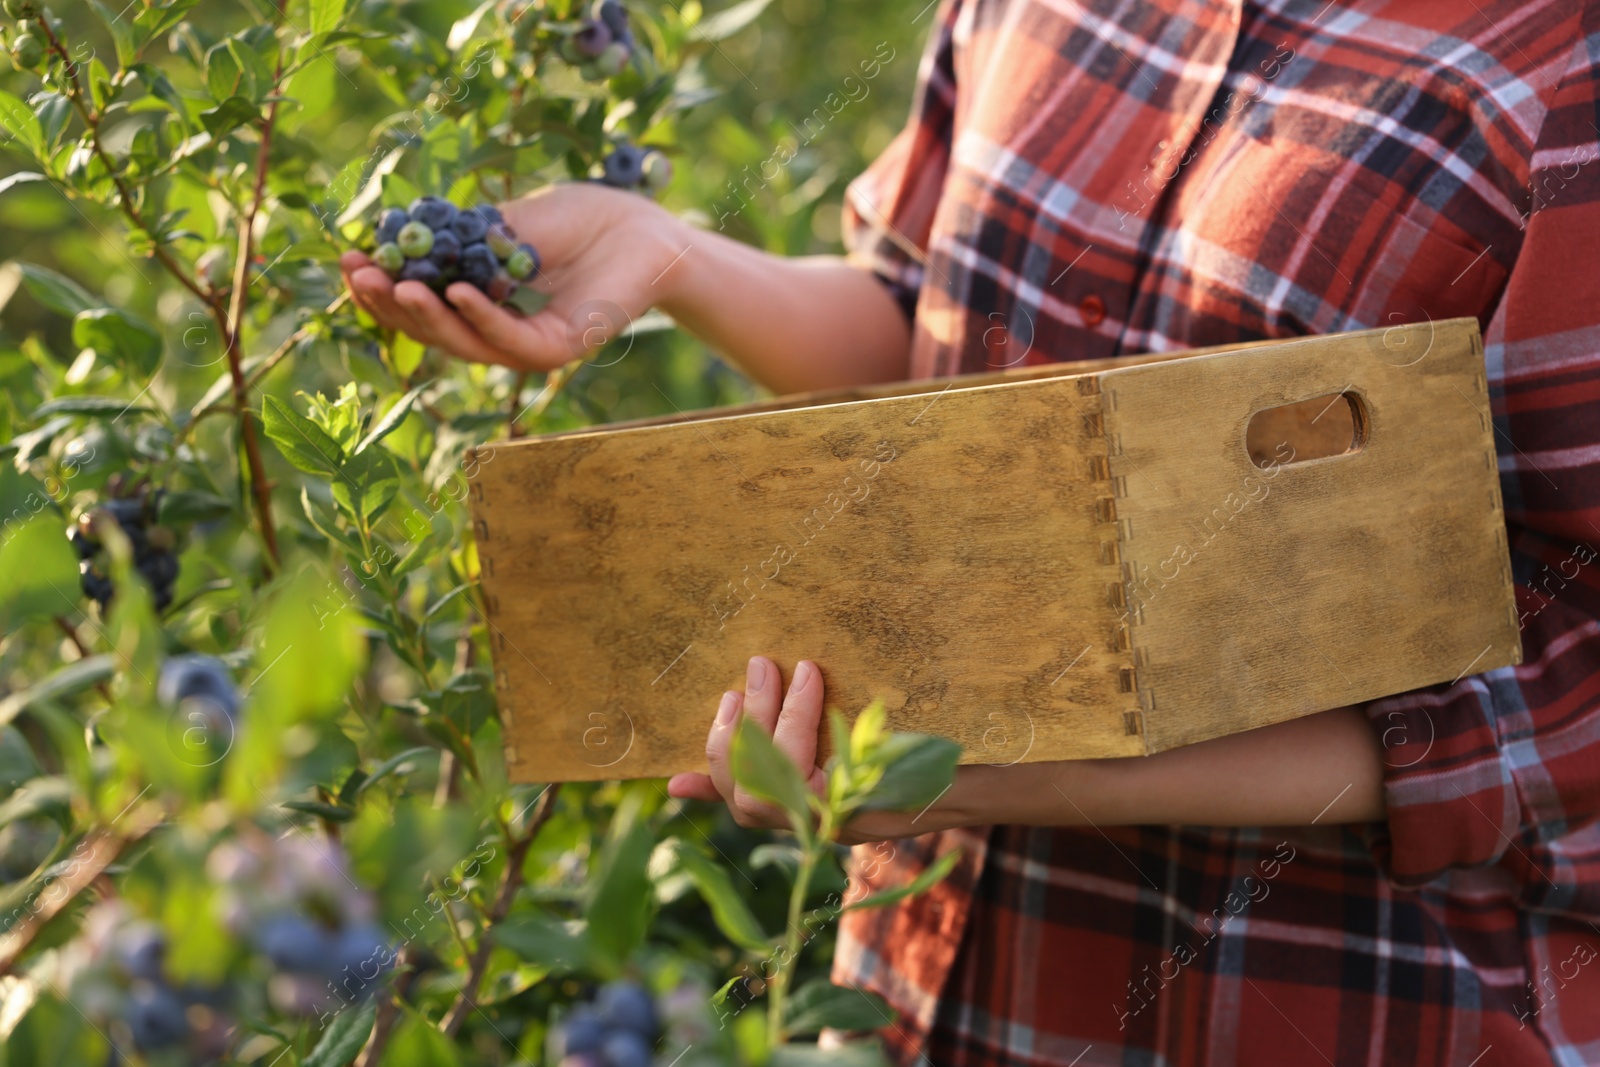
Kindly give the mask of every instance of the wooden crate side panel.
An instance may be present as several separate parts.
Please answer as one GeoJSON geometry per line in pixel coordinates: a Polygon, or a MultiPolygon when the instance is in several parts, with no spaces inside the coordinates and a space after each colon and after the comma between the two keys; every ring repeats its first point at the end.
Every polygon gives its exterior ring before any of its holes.
{"type": "Polygon", "coordinates": [[[979,388],[1047,378],[1080,377],[1119,367],[1166,361],[1203,354],[1246,349],[1277,343],[1265,340],[1178,351],[1028,366],[995,372],[886,383],[782,395],[741,404],[636,419],[526,438],[507,447],[518,448],[548,440],[715,419],[894,397],[936,393],[953,388],[979,388]]]}
{"type": "Polygon", "coordinates": [[[1103,375],[1111,470],[1127,484],[1123,500],[1125,575],[1150,752],[1424,686],[1521,661],[1481,346],[1474,321],[1456,320],[1403,329],[1329,337],[1164,366],[1103,375]],[[1244,432],[1254,412],[1341,391],[1358,394],[1366,415],[1365,442],[1354,454],[1257,468],[1247,458],[1244,432]]]}
{"type": "Polygon", "coordinates": [[[822,666],[830,705],[851,713],[882,696],[896,728],[936,732],[961,740],[972,763],[1140,754],[1128,648],[1113,639],[1116,537],[1093,378],[904,398],[500,449],[479,475],[478,537],[513,778],[522,781],[643,777],[703,768],[705,734],[722,690],[741,687],[748,656],[771,654],[788,674],[802,656],[822,666]]]}

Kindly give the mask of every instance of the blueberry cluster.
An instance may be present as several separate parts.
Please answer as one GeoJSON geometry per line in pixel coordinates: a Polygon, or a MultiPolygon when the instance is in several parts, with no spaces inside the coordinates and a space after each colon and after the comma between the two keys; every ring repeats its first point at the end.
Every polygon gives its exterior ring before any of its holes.
{"type": "Polygon", "coordinates": [[[621,189],[641,190],[654,194],[665,188],[672,180],[672,164],[659,149],[638,146],[628,142],[620,142],[603,159],[600,179],[604,184],[621,189]]]}
{"type": "Polygon", "coordinates": [[[397,281],[420,281],[441,294],[451,282],[462,281],[471,284],[497,303],[505,303],[521,282],[531,279],[540,272],[540,257],[532,244],[520,243],[498,209],[488,204],[462,209],[439,197],[423,196],[412,202],[407,211],[394,207],[383,212],[376,225],[377,248],[372,255],[373,262],[397,281]]]}
{"type": "Polygon", "coordinates": [[[653,1061],[653,1049],[662,1032],[660,1016],[649,992],[634,982],[616,981],[602,986],[593,1001],[577,1005],[560,1024],[554,1036],[560,1067],[650,1067],[653,1061]]]}
{"type": "Polygon", "coordinates": [[[630,26],[627,11],[618,0],[598,0],[576,32],[562,39],[557,51],[563,58],[575,65],[586,80],[597,81],[617,76],[626,68],[636,49],[636,42],[630,26]]]}
{"type": "Polygon", "coordinates": [[[333,1010],[368,998],[393,965],[396,951],[377,923],[371,895],[356,889],[335,846],[298,836],[283,838],[251,838],[229,842],[217,848],[209,859],[209,872],[225,887],[224,924],[263,957],[274,971],[267,990],[273,1002],[281,1011],[306,1015],[333,1010]]]}
{"type": "Polygon", "coordinates": [[[154,924],[133,917],[121,902],[110,901],[97,906],[85,919],[84,938],[70,949],[65,964],[70,975],[72,998],[91,1018],[100,1020],[142,1053],[163,1053],[165,1062],[171,1062],[176,1049],[182,1051],[181,1059],[191,1063],[215,1063],[227,1048],[231,1026],[223,1012],[228,1000],[226,989],[173,982],[166,965],[167,943],[160,929],[154,924]]]}
{"type": "Polygon", "coordinates": [[[14,64],[20,69],[31,69],[37,67],[44,59],[46,50],[45,43],[34,31],[32,17],[37,14],[34,5],[26,0],[4,0],[4,12],[16,21],[15,30],[9,45],[9,54],[14,64]]]}
{"type": "Polygon", "coordinates": [[[84,594],[105,608],[115,592],[109,574],[106,551],[98,533],[99,523],[114,522],[132,545],[135,567],[151,587],[156,611],[163,611],[171,602],[173,585],[179,573],[175,533],[169,528],[156,524],[155,517],[162,493],[158,490],[129,497],[109,499],[99,506],[83,513],[67,534],[79,557],[80,579],[84,594]]]}

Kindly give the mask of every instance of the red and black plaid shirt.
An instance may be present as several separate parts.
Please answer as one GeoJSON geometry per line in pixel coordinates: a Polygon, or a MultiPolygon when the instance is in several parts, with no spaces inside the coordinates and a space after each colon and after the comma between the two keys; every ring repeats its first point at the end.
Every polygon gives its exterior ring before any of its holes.
{"type": "Polygon", "coordinates": [[[1449,1065],[1600,1064],[1600,379],[1600,0],[942,0],[909,127],[849,192],[845,227],[852,256],[877,272],[914,313],[913,372],[918,377],[1474,315],[1484,327],[1503,490],[1523,625],[1524,664],[1372,703],[1367,710],[1386,751],[1387,822],[1368,827],[1044,829],[1010,826],[950,832],[878,847],[858,877],[874,887],[899,883],[943,850],[963,849],[957,872],[934,892],[888,911],[851,913],[841,932],[835,978],[881,991],[903,1014],[886,1034],[900,1061],[951,1065],[1449,1065]]]}

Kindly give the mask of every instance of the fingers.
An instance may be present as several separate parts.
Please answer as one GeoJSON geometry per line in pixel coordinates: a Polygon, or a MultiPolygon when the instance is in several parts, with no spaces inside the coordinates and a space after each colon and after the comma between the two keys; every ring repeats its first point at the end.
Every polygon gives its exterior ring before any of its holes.
{"type": "Polygon", "coordinates": [[[774,739],[778,748],[791,758],[802,771],[808,775],[815,770],[819,727],[822,721],[824,689],[820,672],[812,661],[803,660],[797,665],[774,729],[774,739]]]}
{"type": "Polygon", "coordinates": [[[553,304],[531,317],[516,315],[489,300],[486,295],[471,285],[456,282],[447,289],[446,295],[452,306],[486,344],[520,365],[534,369],[547,370],[560,366],[583,353],[569,342],[569,326],[553,304]]]}
{"type": "Polygon", "coordinates": [[[668,795],[673,798],[720,802],[721,796],[709,774],[683,773],[670,777],[667,786],[668,795]]]}
{"type": "MultiPolygon", "coordinates": [[[[508,353],[502,352],[480,335],[434,292],[421,282],[407,281],[394,285],[394,299],[413,322],[414,328],[406,331],[419,341],[443,348],[462,358],[477,362],[517,366],[521,364],[508,353]]],[[[451,289],[472,288],[464,285],[455,285],[451,289]]]]}
{"type": "Polygon", "coordinates": [[[731,761],[731,745],[740,720],[746,716],[773,735],[777,746],[797,764],[812,791],[820,793],[825,786],[825,774],[816,764],[817,732],[822,714],[824,690],[819,669],[809,661],[800,662],[786,696],[776,664],[764,656],[749,660],[745,693],[725,692],[706,745],[710,775],[679,775],[668,784],[671,795],[701,799],[721,799],[727,802],[736,822],[743,826],[782,827],[790,823],[783,809],[752,796],[735,782],[731,761]],[[707,796],[707,784],[715,795],[707,796]]]}
{"type": "Polygon", "coordinates": [[[739,713],[744,697],[739,692],[730,690],[724,693],[719,704],[716,717],[708,736],[706,754],[711,778],[719,798],[728,802],[732,808],[736,793],[731,764],[731,741],[739,719],[739,713]]]}

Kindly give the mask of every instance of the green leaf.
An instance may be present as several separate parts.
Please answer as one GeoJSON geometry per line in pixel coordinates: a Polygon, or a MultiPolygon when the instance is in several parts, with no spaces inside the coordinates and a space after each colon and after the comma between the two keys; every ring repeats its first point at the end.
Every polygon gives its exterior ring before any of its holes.
{"type": "MultiPolygon", "coordinates": [[[[358,798],[377,783],[390,775],[401,773],[407,764],[432,757],[436,759],[438,755],[438,750],[425,746],[411,748],[389,758],[376,766],[360,783],[354,795],[358,798]]],[[[413,765],[412,770],[418,769],[413,765]]]]}
{"type": "Polygon", "coordinates": [[[868,810],[917,811],[931,804],[952,784],[961,751],[960,745],[951,739],[913,733],[894,733],[883,741],[872,754],[872,760],[883,765],[882,778],[858,807],[868,810]]]}
{"type": "Polygon", "coordinates": [[[26,464],[42,452],[58,436],[75,425],[75,421],[71,416],[63,415],[51,419],[40,427],[26,433],[17,435],[8,442],[0,445],[0,452],[13,451],[18,465],[26,464]]]}
{"type": "Polygon", "coordinates": [[[824,978],[818,978],[797,989],[788,1003],[784,1029],[788,1034],[811,1034],[829,1028],[847,1032],[877,1029],[895,1022],[896,1014],[880,996],[861,989],[837,986],[824,978]]]}
{"type": "Polygon", "coordinates": [[[395,431],[405,420],[423,389],[431,383],[431,379],[427,382],[421,383],[403,395],[368,432],[356,447],[354,454],[359,456],[372,446],[395,431]]]}
{"type": "Polygon", "coordinates": [[[32,264],[20,263],[19,267],[22,272],[24,284],[28,290],[42,305],[62,315],[71,316],[99,307],[99,302],[73,280],[52,270],[32,264]]]}
{"type": "Polygon", "coordinates": [[[777,748],[773,740],[759,725],[749,718],[742,718],[732,744],[732,763],[735,782],[750,794],[785,808],[800,837],[809,836],[811,818],[810,793],[795,763],[777,748]]]}
{"type": "Polygon", "coordinates": [[[620,968],[641,941],[647,929],[653,895],[647,871],[654,841],[648,821],[641,813],[641,793],[632,793],[619,806],[607,841],[601,853],[598,873],[594,877],[585,912],[590,922],[589,935],[591,943],[615,968],[620,968]]]}
{"type": "Polygon", "coordinates": [[[73,341],[82,348],[92,348],[100,355],[113,361],[126,372],[143,378],[153,373],[159,363],[163,347],[161,337],[154,329],[128,314],[113,308],[94,308],[78,313],[73,324],[73,341]]]}
{"type": "Polygon", "coordinates": [[[589,971],[594,967],[594,952],[590,943],[588,922],[584,920],[561,921],[542,914],[514,917],[492,928],[490,935],[495,942],[525,960],[536,963],[557,973],[589,971]]]}
{"type": "Polygon", "coordinates": [[[343,458],[342,451],[336,442],[311,420],[300,415],[278,398],[269,395],[263,398],[263,428],[267,436],[276,443],[286,459],[300,470],[332,480],[338,477],[343,458]]]}
{"type": "Polygon", "coordinates": [[[137,56],[137,43],[134,24],[131,19],[125,19],[121,16],[127,12],[116,13],[100,0],[91,0],[91,6],[100,17],[112,37],[119,65],[126,66],[134,62],[137,56]]]}
{"type": "Polygon", "coordinates": [[[39,682],[25,689],[11,693],[0,701],[0,724],[8,723],[24,710],[39,702],[56,700],[73,695],[111,678],[115,672],[116,661],[110,654],[97,654],[71,663],[57,670],[39,682]]]}
{"type": "Polygon", "coordinates": [[[187,525],[191,523],[213,521],[227,517],[235,513],[236,507],[233,501],[217,495],[197,490],[169,490],[162,495],[158,510],[158,522],[171,525],[187,525]]]}
{"type": "Polygon", "coordinates": [[[372,1030],[376,1017],[378,997],[369,997],[360,1005],[342,1008],[331,1020],[311,1053],[301,1061],[302,1067],[346,1067],[361,1050],[372,1030]]]}
{"type": "Polygon", "coordinates": [[[285,809],[318,817],[329,821],[342,823],[353,821],[358,813],[347,807],[312,801],[283,801],[278,805],[285,809]]]}
{"type": "Polygon", "coordinates": [[[0,544],[0,632],[12,633],[25,622],[76,613],[82,597],[76,553],[67,540],[64,521],[55,513],[42,513],[26,522],[0,544]]]}
{"type": "Polygon", "coordinates": [[[364,516],[370,521],[376,518],[397,496],[399,488],[399,472],[393,457],[380,450],[347,459],[340,468],[339,476],[332,484],[332,493],[336,501],[350,514],[364,516]]]}
{"type": "Polygon", "coordinates": [[[37,419],[63,413],[118,416],[128,412],[146,413],[155,410],[149,406],[131,403],[123,398],[99,396],[68,396],[49,401],[34,410],[31,417],[37,419]]]}
{"type": "Polygon", "coordinates": [[[70,825],[73,789],[71,780],[63,776],[47,776],[33,779],[25,784],[0,804],[0,828],[18,820],[39,817],[47,817],[60,824],[64,829],[70,825]]]}
{"type": "Polygon", "coordinates": [[[865,1044],[849,1044],[839,1048],[822,1049],[815,1045],[797,1043],[787,1044],[774,1049],[764,1067],[890,1067],[890,1062],[883,1052],[879,1042],[873,1041],[865,1044]]]}
{"type": "Polygon", "coordinates": [[[310,0],[310,33],[315,36],[328,33],[337,28],[344,15],[345,0],[310,0]]]}
{"type": "Polygon", "coordinates": [[[233,130],[256,121],[260,113],[256,105],[241,96],[230,96],[214,107],[200,112],[200,121],[213,138],[218,140],[233,130]]]}
{"type": "Polygon", "coordinates": [[[748,904],[735,887],[726,869],[683,840],[673,837],[659,846],[670,858],[674,865],[686,873],[709,908],[718,927],[735,945],[753,952],[765,952],[771,948],[771,944],[748,904]]]}
{"type": "Polygon", "coordinates": [[[408,1018],[396,1031],[382,1060],[382,1067],[459,1067],[461,1060],[456,1044],[444,1035],[432,1022],[408,1009],[408,1018]]]}
{"type": "Polygon", "coordinates": [[[43,133],[38,119],[32,110],[20,99],[11,93],[0,91],[0,130],[19,140],[36,157],[43,155],[43,133]]]}
{"type": "Polygon", "coordinates": [[[960,850],[952,850],[939,857],[935,862],[923,870],[916,878],[902,886],[873,895],[846,905],[842,910],[847,911],[873,909],[887,906],[924,892],[948,875],[960,858],[960,850]]]}
{"type": "Polygon", "coordinates": [[[738,33],[749,25],[764,12],[772,0],[744,0],[703,20],[688,33],[687,40],[694,42],[716,42],[724,40],[738,33]]]}
{"type": "Polygon", "coordinates": [[[49,181],[45,175],[35,172],[22,171],[10,175],[0,180],[0,193],[4,193],[14,186],[30,182],[49,181]]]}

